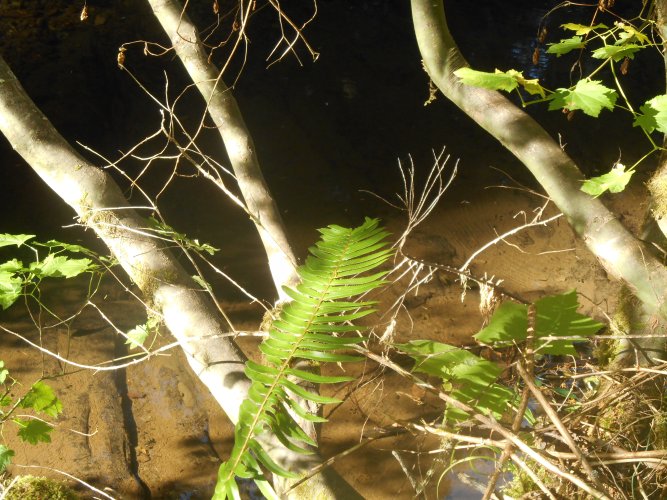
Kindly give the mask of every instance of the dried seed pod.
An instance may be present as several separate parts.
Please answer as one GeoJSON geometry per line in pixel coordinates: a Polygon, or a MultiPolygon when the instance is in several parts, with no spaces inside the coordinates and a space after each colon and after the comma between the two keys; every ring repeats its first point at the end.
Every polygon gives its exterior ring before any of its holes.
{"type": "Polygon", "coordinates": [[[84,4],[80,14],[80,19],[82,22],[87,20],[88,18],[88,9],[87,4],[84,4]]]}
{"type": "Polygon", "coordinates": [[[613,7],[615,3],[615,0],[599,0],[598,2],[598,6],[599,10],[604,11],[613,7]]]}
{"type": "Polygon", "coordinates": [[[119,47],[118,53],[117,56],[117,63],[120,69],[124,69],[125,55],[126,48],[124,47],[119,47]]]}
{"type": "Polygon", "coordinates": [[[534,65],[538,65],[539,61],[540,53],[540,49],[539,47],[535,47],[535,48],[532,55],[532,64],[534,65]]]}
{"type": "Polygon", "coordinates": [[[539,33],[538,38],[539,43],[543,44],[546,40],[546,37],[548,32],[546,27],[544,26],[540,29],[539,33]]]}
{"type": "Polygon", "coordinates": [[[630,59],[627,57],[625,57],[620,67],[621,74],[623,75],[627,75],[629,69],[630,59]]]}
{"type": "Polygon", "coordinates": [[[575,111],[573,110],[571,111],[569,111],[567,115],[567,119],[568,121],[572,121],[575,115],[575,111]]]}
{"type": "Polygon", "coordinates": [[[212,8],[213,12],[215,15],[219,14],[219,7],[218,0],[213,0],[212,8]]]}

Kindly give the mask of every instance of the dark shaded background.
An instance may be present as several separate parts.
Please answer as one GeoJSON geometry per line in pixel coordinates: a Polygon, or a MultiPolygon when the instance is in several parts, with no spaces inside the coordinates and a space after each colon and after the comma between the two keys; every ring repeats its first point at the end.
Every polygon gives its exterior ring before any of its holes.
{"type": "MultiPolygon", "coordinates": [[[[275,12],[260,3],[250,25],[248,51],[243,68],[239,56],[229,69],[227,81],[236,80],[236,96],[256,144],[262,167],[300,252],[317,237],[314,229],[331,223],[356,224],[362,215],[391,217],[390,209],[358,190],[367,189],[388,197],[400,189],[397,159],[407,163],[410,154],[420,172],[426,172],[432,163],[432,151],[445,147],[454,158],[461,158],[459,175],[447,203],[457,203],[478,185],[508,181],[503,174],[489,168],[493,166],[530,185],[532,176],[494,141],[441,96],[427,107],[428,79],[423,71],[412,28],[407,0],[318,0],[318,16],[304,33],[321,57],[313,63],[302,46],[298,50],[303,66],[293,56],[267,69],[266,57],[279,37],[275,12]]],[[[115,62],[118,46],[131,40],[147,40],[168,43],[145,1],[88,1],[89,19],[81,23],[79,16],[83,2],[44,0],[5,0],[0,3],[1,51],[31,96],[67,139],[85,144],[110,159],[156,129],[161,118],[157,107],[115,62]]],[[[542,55],[537,67],[530,62],[540,26],[549,28],[548,43],[572,35],[557,28],[564,20],[589,22],[593,9],[563,8],[542,19],[558,1],[507,1],[445,1],[450,27],[464,54],[475,68],[486,70],[516,68],[551,88],[567,85],[571,59],[542,55]]],[[[244,216],[207,184],[182,177],[161,199],[165,217],[180,231],[222,248],[221,259],[252,262],[251,280],[264,280],[266,271],[254,231],[244,216]],[[230,243],[242,244],[243,254],[225,252],[230,243]]],[[[78,229],[60,229],[73,222],[72,213],[11,150],[6,141],[0,140],[3,203],[0,231],[36,233],[42,238],[56,237],[96,244],[93,236],[78,229]]],[[[601,121],[578,114],[572,122],[560,113],[548,113],[538,105],[529,109],[589,173],[602,173],[620,156],[630,165],[645,146],[640,135],[629,126],[626,114],[603,112],[601,121]]],[[[126,52],[126,65],[155,96],[163,97],[167,74],[172,99],[189,83],[180,65],[170,54],[159,58],[145,57],[138,43],[126,52]]],[[[629,93],[643,97],[665,92],[655,54],[644,54],[631,64],[629,93]]],[[[182,100],[178,115],[192,125],[201,117],[202,101],[191,89],[182,100]]],[[[192,3],[191,15],[203,29],[217,21],[209,2],[192,3]]],[[[165,162],[154,167],[146,178],[146,187],[156,193],[172,167],[165,162]]],[[[225,157],[216,135],[209,129],[201,141],[211,155],[224,163],[225,157]]],[[[305,1],[286,7],[296,21],[309,18],[314,4],[305,1]]],[[[136,173],[145,166],[141,161],[124,164],[129,173],[136,173]]],[[[219,33],[225,36],[233,16],[223,18],[219,33]]],[[[215,52],[218,64],[226,58],[226,48],[215,52]]],[[[617,2],[619,8],[634,7],[634,2],[617,2]]],[[[223,14],[231,7],[220,1],[223,14]]]]}

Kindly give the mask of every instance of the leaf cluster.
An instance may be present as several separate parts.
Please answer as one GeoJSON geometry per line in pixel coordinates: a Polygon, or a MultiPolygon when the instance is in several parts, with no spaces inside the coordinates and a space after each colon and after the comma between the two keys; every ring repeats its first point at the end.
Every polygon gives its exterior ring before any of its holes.
{"type": "MultiPolygon", "coordinates": [[[[638,27],[628,21],[617,21],[611,27],[601,23],[588,25],[567,22],[560,27],[575,34],[549,45],[546,52],[559,57],[577,51],[580,55],[586,50],[590,50],[590,57],[601,64],[588,75],[566,88],[561,88],[551,91],[542,86],[538,79],[526,79],[521,72],[513,69],[507,71],[483,72],[464,67],[454,72],[463,84],[478,87],[509,92],[517,91],[524,106],[547,101],[549,110],[561,110],[569,115],[578,110],[589,116],[597,118],[604,109],[612,111],[618,106],[632,113],[634,127],[640,127],[647,137],[652,149],[644,158],[661,147],[649,136],[654,132],[667,133],[667,95],[658,95],[647,100],[637,111],[628,100],[617,74],[626,74],[629,62],[641,50],[656,46],[646,32],[653,28],[653,23],[639,17],[641,23],[638,27]],[[616,89],[606,86],[601,79],[593,79],[607,65],[610,69],[616,89]],[[535,100],[527,102],[520,90],[531,96],[539,96],[535,100]],[[624,104],[619,104],[620,96],[624,104]]],[[[615,164],[607,174],[584,181],[581,190],[596,197],[606,192],[616,193],[623,191],[635,171],[636,164],[627,169],[623,165],[615,164]]]]}
{"type": "MultiPolygon", "coordinates": [[[[29,390],[19,397],[13,396],[13,390],[20,384],[10,376],[8,371],[5,367],[4,362],[0,360],[0,436],[4,430],[4,424],[10,421],[18,427],[17,435],[23,441],[34,445],[42,442],[48,443],[52,441],[50,435],[54,427],[50,424],[37,416],[44,415],[55,419],[62,411],[62,404],[50,385],[41,380],[34,383],[29,390]],[[33,415],[15,415],[19,409],[32,411],[33,415]]],[[[0,443],[0,472],[3,472],[10,463],[15,451],[0,443]]]]}
{"type": "Polygon", "coordinates": [[[100,275],[106,267],[115,264],[111,259],[101,256],[91,250],[81,246],[52,240],[45,243],[36,242],[26,243],[36,237],[32,235],[24,235],[0,234],[0,247],[16,246],[17,248],[26,247],[31,250],[33,257],[31,262],[25,263],[17,258],[13,258],[0,264],[0,307],[6,310],[22,296],[32,294],[44,278],[60,278],[69,279],[87,273],[100,275]],[[47,255],[41,259],[37,248],[47,249],[47,255]]]}
{"type": "Polygon", "coordinates": [[[362,330],[353,321],[373,312],[374,301],[360,300],[362,296],[382,285],[385,272],[375,270],[392,255],[392,250],[385,248],[387,234],[376,219],[366,219],[361,226],[351,229],[333,225],[320,230],[321,238],[309,251],[310,255],[298,271],[302,282],[294,289],[284,289],[292,301],[283,306],[278,318],[271,324],[267,337],[260,346],[265,363],[247,362],[245,372],[252,382],[248,397],[241,405],[239,419],[235,429],[235,442],[229,458],[220,468],[214,498],[241,498],[235,477],[253,479],[267,497],[273,496],[261,469],[292,479],[297,475],[275,462],[262,447],[257,438],[266,431],[270,431],[287,448],[294,452],[308,454],[317,443],[303,431],[292,415],[318,424],[327,420],[308,410],[302,401],[317,404],[335,403],[340,401],[306,388],[304,384],[332,384],[353,380],[346,376],[321,375],[317,370],[301,369],[304,362],[314,367],[324,363],[340,363],[361,360],[359,356],[345,352],[366,339],[355,332],[362,330]]]}
{"type": "MultiPolygon", "coordinates": [[[[427,374],[439,378],[442,382],[443,390],[460,402],[473,407],[481,413],[500,419],[517,404],[520,395],[515,387],[510,387],[498,381],[504,370],[502,366],[472,353],[467,349],[429,340],[415,340],[395,347],[415,360],[413,371],[427,374]]],[[[600,329],[602,324],[577,312],[579,306],[576,291],[545,297],[535,302],[535,321],[533,335],[534,352],[537,356],[576,354],[575,342],[584,341],[600,329]]],[[[523,345],[528,337],[528,305],[507,301],[500,305],[494,313],[487,326],[474,336],[477,341],[496,350],[523,345]]],[[[468,413],[448,405],[444,415],[445,421],[451,424],[459,423],[469,418],[468,413]]],[[[527,422],[532,425],[536,420],[528,409],[524,415],[527,422]]]]}
{"type": "MultiPolygon", "coordinates": [[[[579,305],[576,291],[573,290],[567,293],[545,297],[535,302],[536,318],[534,328],[534,352],[539,355],[576,355],[575,342],[581,342],[601,329],[605,325],[577,312],[579,305]]],[[[511,302],[504,302],[497,309],[486,327],[474,336],[478,342],[497,348],[511,347],[526,341],[528,333],[528,305],[511,302]]]]}

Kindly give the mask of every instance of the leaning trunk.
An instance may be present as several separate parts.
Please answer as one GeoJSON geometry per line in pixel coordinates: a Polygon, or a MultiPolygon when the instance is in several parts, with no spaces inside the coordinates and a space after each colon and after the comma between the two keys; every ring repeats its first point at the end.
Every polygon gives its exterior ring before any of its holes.
{"type": "MultiPolygon", "coordinates": [[[[250,383],[244,373],[245,357],[232,341],[217,312],[204,293],[195,291],[201,289],[167,250],[159,244],[159,239],[149,237],[148,223],[132,209],[111,177],[104,171],[89,163],[70,146],[29,98],[4,60],[0,56],[0,129],[14,148],[43,180],[75,211],[81,223],[92,229],[105,243],[157,313],[161,314],[165,324],[182,348],[191,367],[199,379],[205,384],[232,422],[237,423],[240,405],[246,398],[250,383]]],[[[307,481],[289,497],[296,498],[311,498],[312,491],[329,498],[358,498],[350,486],[330,468],[307,481]]],[[[262,443],[275,460],[288,469],[303,474],[321,462],[319,455],[306,456],[290,452],[270,436],[266,436],[262,443]]]]}
{"type": "MultiPolygon", "coordinates": [[[[169,37],[176,53],[205,101],[207,111],[214,123],[223,142],[237,181],[245,202],[248,214],[256,226],[264,246],[275,285],[281,300],[288,300],[282,289],[283,285],[293,286],[297,284],[296,259],[290,246],[280,214],[262,174],[252,138],[247,128],[233,93],[222,79],[222,73],[209,59],[200,40],[197,29],[176,0],[148,0],[155,15],[169,37]]],[[[237,34],[239,38],[243,36],[243,27],[237,34]]]]}
{"type": "MultiPolygon", "coordinates": [[[[622,282],[642,304],[642,310],[647,317],[667,318],[667,270],[643,242],[634,237],[604,205],[601,201],[580,191],[584,176],[574,162],[539,124],[498,92],[462,85],[454,74],[455,70],[468,65],[452,38],[447,25],[442,0],[412,0],[413,21],[418,43],[427,72],[442,93],[519,159],[533,174],[552,200],[567,218],[573,229],[598,259],[608,274],[622,282]]],[[[647,354],[641,362],[649,364],[650,358],[664,355],[665,345],[663,339],[640,339],[634,345],[647,354]]]]}

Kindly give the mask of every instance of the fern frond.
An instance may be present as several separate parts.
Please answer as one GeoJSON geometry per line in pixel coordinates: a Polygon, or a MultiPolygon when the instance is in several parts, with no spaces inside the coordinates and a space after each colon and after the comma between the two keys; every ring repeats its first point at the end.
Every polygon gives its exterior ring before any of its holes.
{"type": "Polygon", "coordinates": [[[290,478],[297,476],[273,461],[256,440],[265,431],[271,431],[285,447],[298,453],[310,453],[309,448],[317,445],[294,420],[289,412],[311,422],[323,422],[327,420],[308,412],[292,395],[317,404],[335,403],[339,400],[310,391],[298,383],[302,381],[317,384],[331,384],[352,380],[348,377],[319,375],[293,367],[301,360],[337,363],[358,360],[362,358],[343,352],[366,339],[360,336],[348,337],[342,335],[361,329],[350,322],[373,312],[374,301],[358,301],[352,300],[382,285],[385,272],[361,275],[375,269],[390,257],[392,250],[385,248],[388,233],[381,228],[378,220],[366,218],[364,224],[352,230],[334,225],[319,230],[322,238],[315,246],[309,249],[310,255],[298,271],[302,282],[294,289],[284,289],[292,301],[284,306],[279,316],[270,327],[268,336],[259,347],[265,358],[265,365],[247,361],[245,372],[252,382],[247,398],[241,406],[235,433],[235,442],[229,458],[220,468],[214,499],[235,498],[238,490],[234,477],[249,478],[264,481],[262,467],[275,474],[290,478]]]}

